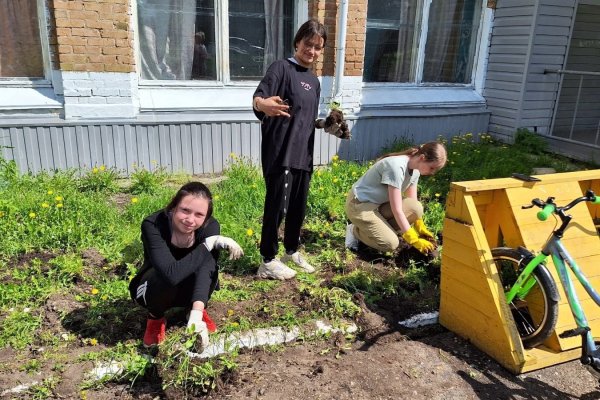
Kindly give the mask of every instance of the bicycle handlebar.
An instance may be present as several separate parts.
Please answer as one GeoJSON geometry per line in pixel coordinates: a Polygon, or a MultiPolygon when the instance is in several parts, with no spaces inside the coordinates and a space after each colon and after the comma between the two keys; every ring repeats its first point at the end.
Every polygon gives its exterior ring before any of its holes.
{"type": "Polygon", "coordinates": [[[540,221],[544,221],[547,220],[548,216],[554,212],[556,208],[553,204],[548,204],[544,206],[542,210],[537,213],[537,217],[540,221]]]}
{"type": "Polygon", "coordinates": [[[548,216],[554,213],[558,214],[562,221],[565,215],[564,212],[570,209],[579,203],[585,201],[595,204],[600,204],[600,196],[596,196],[592,190],[588,190],[584,196],[575,199],[565,206],[561,207],[557,206],[554,201],[555,197],[548,197],[546,201],[536,198],[533,199],[530,206],[525,206],[522,208],[529,208],[533,206],[536,206],[543,209],[537,213],[537,218],[541,221],[547,220],[548,216]]]}

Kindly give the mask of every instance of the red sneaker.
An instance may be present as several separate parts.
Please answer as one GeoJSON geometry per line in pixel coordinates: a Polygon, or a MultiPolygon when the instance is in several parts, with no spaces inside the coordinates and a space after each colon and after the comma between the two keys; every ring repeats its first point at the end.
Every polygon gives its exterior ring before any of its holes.
{"type": "Polygon", "coordinates": [[[206,323],[208,331],[211,333],[215,332],[217,329],[217,327],[215,323],[210,317],[207,312],[205,308],[203,311],[203,321],[206,323]]]}
{"type": "Polygon", "coordinates": [[[164,317],[159,319],[152,319],[148,318],[145,332],[143,340],[143,345],[146,347],[150,347],[154,345],[157,345],[164,341],[166,334],[166,320],[164,317]]]}

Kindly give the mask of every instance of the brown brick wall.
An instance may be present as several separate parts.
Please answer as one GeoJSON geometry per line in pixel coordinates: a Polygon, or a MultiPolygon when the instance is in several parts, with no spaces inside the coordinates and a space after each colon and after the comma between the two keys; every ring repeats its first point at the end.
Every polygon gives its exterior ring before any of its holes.
{"type": "Polygon", "coordinates": [[[61,70],[66,71],[111,72],[133,72],[135,68],[133,45],[133,33],[131,25],[131,16],[129,0],[54,0],[49,3],[50,10],[53,15],[56,28],[56,60],[61,70]]]}
{"type": "MultiPolygon", "coordinates": [[[[363,66],[365,44],[366,26],[367,6],[368,0],[350,0],[348,8],[348,21],[346,31],[346,53],[344,65],[344,75],[349,76],[362,76],[364,64],[363,66]]],[[[309,17],[318,19],[327,28],[328,39],[326,47],[320,59],[315,65],[314,69],[318,75],[333,76],[335,69],[335,61],[337,45],[337,27],[339,16],[338,12],[340,0],[309,0],[309,17]]]]}

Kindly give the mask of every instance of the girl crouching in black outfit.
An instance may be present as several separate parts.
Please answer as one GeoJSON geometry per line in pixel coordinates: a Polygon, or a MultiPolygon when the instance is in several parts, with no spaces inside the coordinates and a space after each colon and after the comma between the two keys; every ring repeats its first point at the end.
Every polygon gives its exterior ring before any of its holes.
{"type": "Polygon", "coordinates": [[[200,182],[191,182],[182,186],[165,209],[155,212],[144,219],[141,229],[142,233],[141,237],[144,249],[144,261],[141,269],[131,282],[129,286],[131,296],[139,304],[148,310],[148,318],[143,343],[147,347],[161,343],[165,339],[166,321],[164,315],[167,310],[174,307],[187,307],[191,309],[187,325],[200,333],[203,347],[208,344],[208,332],[217,329],[214,323],[208,316],[205,307],[218,282],[218,268],[216,263],[219,249],[228,249],[231,259],[237,259],[243,255],[243,250],[233,239],[221,236],[219,223],[212,216],[212,196],[208,188],[200,182]]]}

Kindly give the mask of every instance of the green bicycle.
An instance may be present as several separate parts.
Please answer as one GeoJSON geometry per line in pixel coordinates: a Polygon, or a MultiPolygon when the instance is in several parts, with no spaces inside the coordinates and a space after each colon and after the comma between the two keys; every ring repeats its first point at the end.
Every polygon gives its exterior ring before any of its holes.
{"type": "Polygon", "coordinates": [[[600,295],[591,285],[587,278],[561,242],[564,232],[573,218],[565,212],[581,202],[600,204],[600,196],[596,196],[593,191],[588,190],[584,196],[575,199],[565,206],[556,206],[554,197],[549,197],[545,202],[537,198],[532,200],[530,205],[521,207],[525,209],[536,206],[542,209],[536,214],[539,220],[544,221],[552,214],[557,215],[561,222],[560,226],[553,231],[539,254],[535,255],[523,247],[515,248],[501,247],[492,249],[492,255],[498,269],[501,281],[505,291],[506,300],[510,308],[524,347],[529,348],[537,346],[546,340],[554,331],[558,316],[559,293],[555,281],[545,265],[546,259],[551,256],[557,271],[577,327],[560,334],[560,338],[582,336],[582,350],[581,363],[600,373],[600,350],[595,343],[568,270],[569,268],[594,301],[600,306],[600,295]]]}

